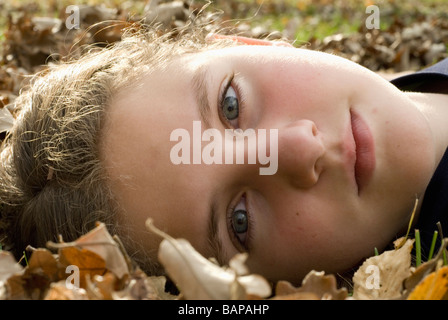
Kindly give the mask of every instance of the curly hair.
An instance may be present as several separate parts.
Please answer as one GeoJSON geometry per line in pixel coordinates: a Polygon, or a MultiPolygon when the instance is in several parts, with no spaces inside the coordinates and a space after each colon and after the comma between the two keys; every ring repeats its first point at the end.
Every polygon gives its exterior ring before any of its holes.
{"type": "Polygon", "coordinates": [[[126,235],[125,221],[120,221],[120,208],[108,183],[109,179],[101,161],[101,151],[102,131],[108,107],[116,94],[139,80],[141,76],[153,68],[169,63],[172,58],[183,54],[197,52],[206,48],[227,46],[234,41],[211,43],[206,42],[205,29],[189,25],[181,30],[161,34],[157,28],[130,27],[124,34],[122,40],[105,48],[86,51],[80,58],[59,63],[36,75],[15,101],[14,109],[19,113],[13,128],[1,145],[0,198],[0,242],[19,259],[27,245],[43,248],[49,240],[54,241],[61,237],[65,241],[72,241],[93,228],[98,220],[105,223],[111,233],[119,236],[131,256],[146,271],[153,274],[161,267],[154,261],[147,261],[143,255],[139,258],[137,245],[126,235]]]}

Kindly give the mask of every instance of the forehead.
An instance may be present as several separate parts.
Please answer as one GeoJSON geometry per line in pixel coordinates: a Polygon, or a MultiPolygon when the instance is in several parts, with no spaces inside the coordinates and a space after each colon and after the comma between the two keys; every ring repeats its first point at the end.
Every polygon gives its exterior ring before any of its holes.
{"type": "Polygon", "coordinates": [[[166,67],[152,70],[138,84],[117,94],[109,107],[104,130],[102,147],[103,161],[108,172],[112,189],[118,201],[126,213],[126,220],[142,240],[153,244],[155,240],[146,233],[145,222],[148,217],[153,217],[156,226],[160,227],[172,235],[195,239],[194,234],[204,234],[205,225],[199,224],[190,228],[183,228],[191,221],[196,219],[194,215],[204,212],[205,205],[197,198],[197,194],[206,194],[207,186],[196,179],[201,175],[194,167],[177,166],[172,163],[170,157],[170,150],[173,145],[170,136],[172,131],[179,128],[191,129],[193,121],[199,119],[195,95],[191,83],[195,69],[184,59],[176,59],[166,67]]]}

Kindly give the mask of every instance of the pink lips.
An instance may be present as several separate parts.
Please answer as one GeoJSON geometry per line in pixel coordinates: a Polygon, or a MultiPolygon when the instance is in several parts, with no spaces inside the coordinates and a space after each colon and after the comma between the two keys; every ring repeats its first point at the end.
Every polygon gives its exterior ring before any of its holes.
{"type": "Polygon", "coordinates": [[[358,188],[358,195],[367,186],[373,174],[375,167],[375,163],[374,142],[372,134],[368,126],[361,116],[354,111],[350,109],[352,131],[356,150],[356,157],[354,169],[355,173],[355,178],[358,188]]]}

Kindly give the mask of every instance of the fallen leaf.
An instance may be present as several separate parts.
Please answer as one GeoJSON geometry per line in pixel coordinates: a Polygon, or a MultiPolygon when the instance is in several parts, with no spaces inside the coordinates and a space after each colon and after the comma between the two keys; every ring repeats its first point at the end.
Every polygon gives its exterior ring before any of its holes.
{"type": "Polygon", "coordinates": [[[0,132],[10,131],[13,126],[14,122],[14,119],[11,113],[7,107],[2,107],[4,108],[0,108],[0,132]]]}
{"type": "Polygon", "coordinates": [[[14,300],[18,300],[29,299],[29,298],[24,287],[25,286],[25,282],[20,274],[15,274],[8,278],[8,279],[5,284],[6,292],[6,299],[14,300]]]}
{"type": "Polygon", "coordinates": [[[19,264],[17,262],[11,252],[5,251],[0,251],[0,284],[5,281],[10,277],[15,274],[23,272],[23,267],[19,264]]]}
{"type": "Polygon", "coordinates": [[[115,291],[112,293],[113,299],[118,300],[174,300],[178,298],[178,296],[170,294],[171,293],[165,291],[166,280],[166,276],[148,276],[143,272],[139,268],[131,275],[131,279],[128,280],[127,285],[123,289],[119,291],[115,291]]]}
{"type": "Polygon", "coordinates": [[[345,299],[348,295],[346,288],[337,289],[337,282],[335,276],[331,274],[326,276],[323,271],[319,272],[313,270],[307,274],[302,283],[301,291],[306,292],[312,292],[316,294],[320,299],[328,299],[341,300],[345,299]]]}
{"type": "Polygon", "coordinates": [[[147,297],[151,299],[172,300],[176,299],[179,297],[175,295],[173,295],[165,291],[166,279],[166,277],[162,276],[152,276],[150,277],[146,277],[144,281],[146,287],[148,291],[147,297]]]}
{"type": "Polygon", "coordinates": [[[129,273],[129,267],[122,251],[117,243],[109,233],[104,223],[98,223],[96,227],[73,242],[67,242],[59,243],[49,242],[46,244],[50,247],[62,249],[68,247],[77,247],[86,249],[96,254],[104,260],[106,268],[113,273],[120,279],[129,273]]]}
{"type": "Polygon", "coordinates": [[[76,242],[75,240],[76,245],[87,249],[97,254],[103,258],[106,264],[107,269],[114,273],[119,279],[129,273],[128,265],[122,251],[109,233],[104,223],[98,223],[98,225],[91,231],[81,237],[76,242]]]}
{"type": "Polygon", "coordinates": [[[32,272],[35,270],[42,270],[43,273],[48,276],[48,277],[51,282],[55,282],[59,280],[60,267],[57,261],[51,252],[46,249],[41,248],[37,249],[34,249],[31,256],[27,270],[27,271],[32,272]]]}
{"type": "Polygon", "coordinates": [[[275,292],[278,299],[289,299],[312,300],[342,300],[347,299],[348,293],[346,288],[337,288],[337,282],[335,276],[331,274],[326,276],[323,271],[319,272],[313,270],[309,272],[303,280],[302,285],[298,288],[286,281],[281,281],[277,283],[275,292]]]}
{"type": "Polygon", "coordinates": [[[0,251],[0,300],[13,299],[20,299],[25,298],[25,292],[23,286],[22,276],[24,269],[15,259],[11,252],[4,251],[0,251]]]}
{"type": "Polygon", "coordinates": [[[408,297],[408,300],[448,300],[448,266],[444,266],[431,273],[427,276],[418,284],[408,297]]]}
{"type": "Polygon", "coordinates": [[[247,294],[262,297],[268,297],[271,293],[271,288],[267,280],[258,275],[254,275],[238,276],[236,271],[229,269],[225,269],[215,264],[198,253],[186,239],[174,239],[165,234],[153,226],[152,222],[149,218],[146,223],[148,229],[158,234],[164,238],[160,244],[159,248],[158,257],[171,279],[175,282],[185,299],[210,300],[214,299],[223,300],[229,300],[232,296],[232,287],[236,281],[243,286],[247,294]]]}
{"type": "Polygon", "coordinates": [[[85,289],[79,288],[73,288],[71,289],[67,288],[65,281],[60,281],[51,284],[46,296],[45,296],[44,300],[89,300],[85,289]]]}
{"type": "Polygon", "coordinates": [[[297,287],[293,286],[290,282],[282,280],[277,282],[275,289],[275,296],[271,300],[319,300],[319,297],[315,293],[305,292],[300,291],[297,287]]]}
{"type": "Polygon", "coordinates": [[[114,274],[110,272],[107,272],[104,276],[96,275],[93,278],[93,285],[97,290],[97,291],[101,296],[102,300],[113,300],[113,293],[115,290],[115,285],[117,280],[114,274]]]}
{"type": "MultiPolygon", "coordinates": [[[[353,298],[358,300],[373,299],[397,299],[402,298],[404,288],[403,283],[411,274],[411,252],[414,240],[409,238],[400,248],[383,252],[382,254],[368,258],[355,273],[353,279],[354,287],[353,298]]],[[[396,240],[395,244],[401,243],[402,239],[396,240]]]]}
{"type": "Polygon", "coordinates": [[[275,296],[270,300],[320,300],[318,296],[316,294],[308,292],[294,292],[284,295],[275,296]]]}
{"type": "Polygon", "coordinates": [[[66,247],[60,249],[59,254],[59,259],[62,264],[66,266],[76,266],[79,270],[79,286],[82,288],[86,288],[87,276],[93,277],[95,275],[101,275],[105,274],[106,270],[106,264],[103,258],[97,254],[91,251],[84,248],[81,249],[76,247],[66,247]]]}

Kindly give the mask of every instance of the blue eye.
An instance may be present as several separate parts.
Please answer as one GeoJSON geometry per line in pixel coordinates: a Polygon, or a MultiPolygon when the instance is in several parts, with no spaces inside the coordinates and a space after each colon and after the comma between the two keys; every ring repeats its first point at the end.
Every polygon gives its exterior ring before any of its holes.
{"type": "Polygon", "coordinates": [[[226,83],[220,93],[220,97],[218,103],[218,110],[221,120],[231,127],[236,129],[240,127],[240,121],[243,117],[244,105],[244,98],[243,93],[240,86],[239,87],[238,81],[234,81],[235,73],[226,80],[226,83]]]}
{"type": "Polygon", "coordinates": [[[237,210],[233,212],[232,221],[232,225],[234,230],[236,234],[239,234],[247,232],[248,226],[248,219],[247,212],[244,210],[237,210]]]}
{"type": "Polygon", "coordinates": [[[228,120],[235,120],[239,115],[239,103],[235,90],[230,86],[225,90],[224,94],[224,98],[222,102],[222,106],[221,106],[223,114],[226,118],[228,120]]]}
{"type": "Polygon", "coordinates": [[[248,237],[251,222],[249,213],[246,207],[246,198],[244,194],[240,199],[239,203],[232,209],[229,215],[229,229],[230,235],[233,240],[235,246],[243,251],[248,250],[248,243],[249,235],[248,237]]]}

